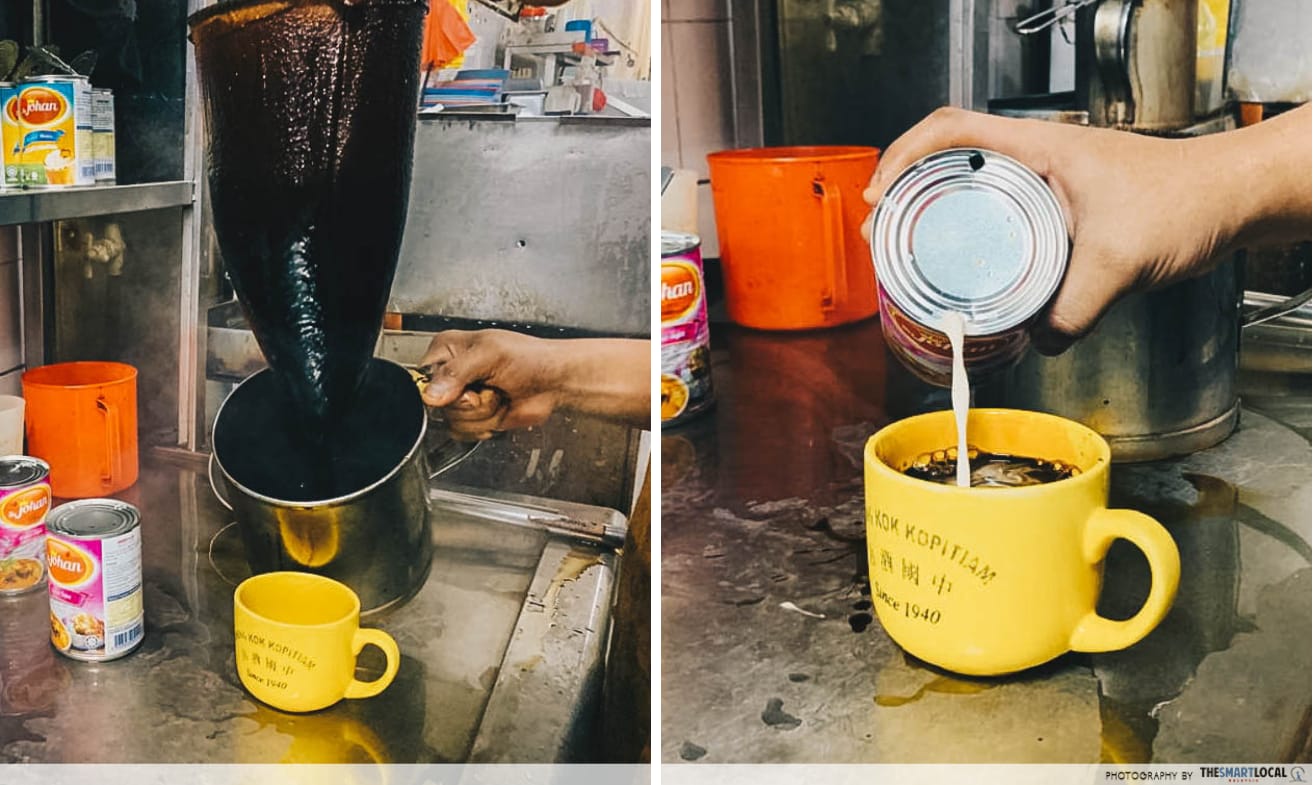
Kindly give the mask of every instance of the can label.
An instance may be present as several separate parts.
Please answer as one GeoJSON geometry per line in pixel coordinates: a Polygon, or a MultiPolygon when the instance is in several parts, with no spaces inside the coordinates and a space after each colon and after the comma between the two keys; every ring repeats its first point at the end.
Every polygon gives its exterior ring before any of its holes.
{"type": "Polygon", "coordinates": [[[95,170],[92,147],[91,88],[86,80],[69,78],[21,84],[18,89],[17,106],[21,136],[17,155],[19,180],[24,187],[53,187],[94,184],[95,170]]]}
{"type": "Polygon", "coordinates": [[[144,622],[140,526],[114,537],[87,539],[51,532],[47,535],[47,560],[49,572],[51,633],[53,645],[61,652],[76,659],[109,660],[126,654],[139,644],[144,634],[144,622]]]}
{"type": "Polygon", "coordinates": [[[0,180],[0,190],[16,189],[21,186],[18,165],[18,152],[21,147],[20,121],[18,114],[18,88],[15,84],[0,84],[0,143],[3,147],[0,163],[3,167],[3,176],[0,180]]]}
{"type": "Polygon", "coordinates": [[[51,496],[48,479],[43,478],[38,481],[18,487],[0,489],[0,594],[15,594],[35,589],[43,584],[46,574],[45,560],[46,544],[45,519],[50,507],[51,496]]]}
{"type": "Polygon", "coordinates": [[[702,264],[696,239],[689,235],[687,244],[692,246],[669,254],[663,254],[661,276],[662,345],[661,411],[663,424],[677,423],[709,407],[714,399],[711,376],[709,334],[702,264]]]}
{"type": "Polygon", "coordinates": [[[116,178],[116,164],[114,108],[114,100],[112,92],[107,89],[94,89],[92,97],[93,154],[95,182],[113,182],[116,178]]]}
{"type": "MultiPolygon", "coordinates": [[[[928,383],[943,387],[951,386],[953,356],[950,341],[945,334],[911,319],[898,308],[879,286],[881,324],[883,336],[895,356],[920,379],[928,383]]],[[[973,373],[985,374],[1006,367],[1019,358],[1029,344],[1027,327],[1023,325],[994,335],[967,337],[964,342],[964,360],[973,373]]]]}

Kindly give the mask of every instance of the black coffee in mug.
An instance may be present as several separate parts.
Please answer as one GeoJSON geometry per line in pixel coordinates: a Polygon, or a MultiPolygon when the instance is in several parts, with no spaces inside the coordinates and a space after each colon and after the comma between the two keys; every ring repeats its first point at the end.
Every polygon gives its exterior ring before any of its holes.
{"type": "MultiPolygon", "coordinates": [[[[1080,469],[1059,461],[998,453],[984,452],[972,447],[968,452],[972,487],[1022,487],[1058,481],[1078,474],[1080,469]]],[[[903,473],[915,478],[947,485],[956,485],[957,448],[950,448],[920,455],[903,473]]]]}

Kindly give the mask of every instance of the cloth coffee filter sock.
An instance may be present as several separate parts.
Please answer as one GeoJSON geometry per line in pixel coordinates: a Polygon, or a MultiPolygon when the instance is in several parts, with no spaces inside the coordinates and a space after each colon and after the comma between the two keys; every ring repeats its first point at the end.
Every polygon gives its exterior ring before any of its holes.
{"type": "Polygon", "coordinates": [[[302,419],[301,427],[311,441],[333,432],[334,424],[351,411],[377,340],[398,257],[409,197],[421,37],[426,9],[423,0],[245,0],[221,3],[189,18],[206,123],[208,180],[216,235],[226,269],[261,350],[302,419]]]}

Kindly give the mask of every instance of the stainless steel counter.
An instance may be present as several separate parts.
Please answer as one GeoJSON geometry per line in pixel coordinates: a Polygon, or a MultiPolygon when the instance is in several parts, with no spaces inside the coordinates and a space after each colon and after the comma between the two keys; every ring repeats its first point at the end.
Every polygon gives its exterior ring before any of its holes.
{"type": "MultiPolygon", "coordinates": [[[[1247,396],[1238,431],[1218,447],[1178,460],[1113,467],[1112,504],[1152,513],[1172,532],[1182,555],[1182,580],[1173,611],[1152,634],[1127,651],[1101,655],[1069,654],[1045,666],[1005,678],[973,679],[948,674],[905,655],[872,619],[864,540],[861,451],[867,436],[889,421],[921,411],[948,408],[947,392],[919,384],[887,355],[876,321],[815,333],[773,334],[713,325],[713,367],[717,409],[662,437],[662,760],[676,762],[1241,762],[1310,761],[1310,503],[1309,380],[1240,379],[1247,396]]],[[[1147,592],[1147,568],[1137,551],[1115,546],[1108,557],[1102,613],[1129,617],[1147,592]]]]}
{"type": "MultiPolygon", "coordinates": [[[[485,492],[474,496],[452,487],[434,490],[435,556],[428,581],[413,600],[364,622],[387,630],[398,642],[403,659],[395,682],[376,698],[346,701],[311,715],[286,714],[258,703],[240,687],[234,665],[231,591],[248,572],[236,528],[225,510],[215,502],[203,473],[157,456],[144,462],[139,483],[119,496],[142,510],[146,636],[139,649],[121,660],[90,664],[64,658],[49,645],[48,602],[44,591],[0,600],[0,760],[9,762],[260,763],[579,761],[598,757],[595,715],[616,558],[611,545],[558,533],[562,523],[596,530],[598,541],[623,538],[625,516],[604,508],[485,492]]],[[[381,654],[366,648],[358,669],[364,679],[381,673],[381,654]]]]}

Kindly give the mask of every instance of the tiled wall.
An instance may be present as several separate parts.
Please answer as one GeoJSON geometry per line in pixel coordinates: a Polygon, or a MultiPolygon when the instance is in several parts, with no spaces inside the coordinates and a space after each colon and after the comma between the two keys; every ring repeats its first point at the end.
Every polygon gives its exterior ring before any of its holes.
{"type": "MultiPolygon", "coordinates": [[[[661,104],[662,141],[661,160],[664,166],[694,170],[702,180],[707,176],[706,153],[734,146],[731,90],[729,0],[661,0],[662,89],[661,104]]],[[[704,185],[699,188],[699,232],[703,241],[703,257],[718,256],[710,189],[704,185]]]]}
{"type": "Polygon", "coordinates": [[[18,228],[13,226],[0,226],[0,394],[21,394],[20,380],[23,360],[22,356],[19,261],[20,256],[18,228]]]}

